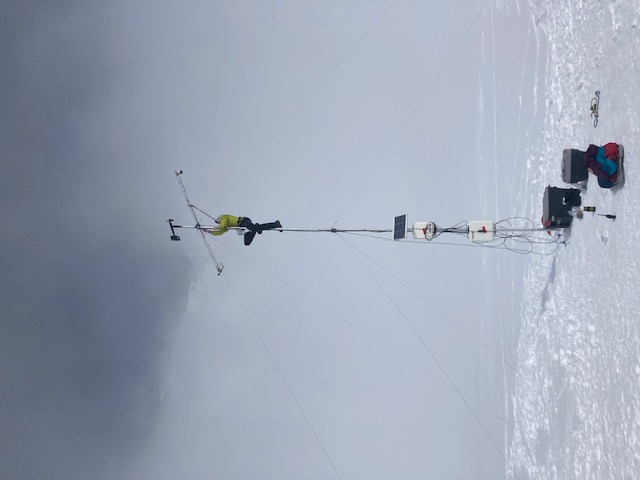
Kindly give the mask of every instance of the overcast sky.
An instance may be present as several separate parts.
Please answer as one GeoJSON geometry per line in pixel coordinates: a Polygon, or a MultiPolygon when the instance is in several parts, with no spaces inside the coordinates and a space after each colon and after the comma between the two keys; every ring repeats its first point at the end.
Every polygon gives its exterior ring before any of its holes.
{"type": "Polygon", "coordinates": [[[512,354],[517,322],[521,259],[499,252],[441,244],[425,245],[326,234],[264,233],[248,249],[233,232],[211,242],[218,258],[227,266],[219,278],[198,238],[184,231],[182,243],[169,242],[166,218],[188,222],[190,217],[172,171],[181,167],[193,203],[215,215],[229,212],[263,222],[279,219],[285,227],[390,227],[396,214],[449,226],[461,220],[505,218],[513,213],[512,192],[523,150],[517,141],[534,129],[532,85],[526,80],[537,62],[529,8],[515,2],[386,0],[361,2],[220,2],[214,1],[4,2],[0,8],[0,71],[3,247],[0,334],[0,475],[4,478],[96,479],[219,478],[499,478],[504,474],[505,404],[511,371],[494,353],[512,354]],[[456,390],[464,394],[476,416],[472,415],[456,390]]]}

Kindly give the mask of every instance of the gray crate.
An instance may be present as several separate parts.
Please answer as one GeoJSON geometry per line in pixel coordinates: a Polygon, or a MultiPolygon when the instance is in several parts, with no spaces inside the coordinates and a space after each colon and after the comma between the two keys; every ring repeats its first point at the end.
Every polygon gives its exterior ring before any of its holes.
{"type": "Polygon", "coordinates": [[[588,176],[588,172],[584,162],[585,152],[575,149],[563,149],[562,170],[562,178],[565,183],[572,184],[587,180],[588,176]]]}

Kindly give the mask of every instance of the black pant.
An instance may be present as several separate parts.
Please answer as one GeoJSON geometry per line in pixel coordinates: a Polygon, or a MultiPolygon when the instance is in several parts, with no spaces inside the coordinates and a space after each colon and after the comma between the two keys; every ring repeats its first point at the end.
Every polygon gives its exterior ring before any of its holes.
{"type": "Polygon", "coordinates": [[[262,224],[255,223],[257,224],[252,223],[251,219],[247,217],[242,217],[239,222],[238,225],[242,227],[247,228],[249,231],[245,233],[244,237],[244,241],[245,245],[250,245],[254,238],[256,234],[261,234],[263,230],[268,230],[272,229],[281,228],[280,222],[273,222],[262,224]]]}

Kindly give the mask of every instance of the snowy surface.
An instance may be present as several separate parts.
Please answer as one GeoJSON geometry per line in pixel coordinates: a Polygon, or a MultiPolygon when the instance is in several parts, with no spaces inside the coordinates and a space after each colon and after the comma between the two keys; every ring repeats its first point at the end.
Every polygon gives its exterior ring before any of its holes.
{"type": "Polygon", "coordinates": [[[548,56],[544,77],[537,80],[544,85],[546,101],[544,128],[539,140],[532,141],[522,191],[515,197],[523,215],[539,219],[545,185],[564,186],[560,173],[560,161],[564,147],[585,150],[588,144],[622,143],[625,148],[626,184],[616,191],[601,190],[592,176],[583,195],[583,205],[596,205],[598,213],[618,214],[615,221],[586,213],[584,220],[574,222],[570,243],[551,256],[532,256],[526,265],[515,390],[513,394],[514,432],[507,465],[507,478],[528,479],[629,479],[640,476],[640,303],[637,273],[640,257],[637,246],[640,233],[637,154],[640,134],[640,1],[568,0],[530,0],[539,40],[547,45],[548,56]],[[601,90],[600,121],[594,129],[589,108],[595,90],[601,90]]]}

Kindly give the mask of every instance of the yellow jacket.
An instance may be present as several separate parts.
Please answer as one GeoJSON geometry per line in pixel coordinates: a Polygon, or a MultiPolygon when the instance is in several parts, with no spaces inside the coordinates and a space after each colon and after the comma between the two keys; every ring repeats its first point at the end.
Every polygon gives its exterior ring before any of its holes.
{"type": "Polygon", "coordinates": [[[239,224],[243,217],[239,217],[225,214],[226,215],[221,215],[216,218],[218,225],[215,229],[206,230],[212,235],[221,235],[228,231],[230,227],[239,227],[239,224]]]}

